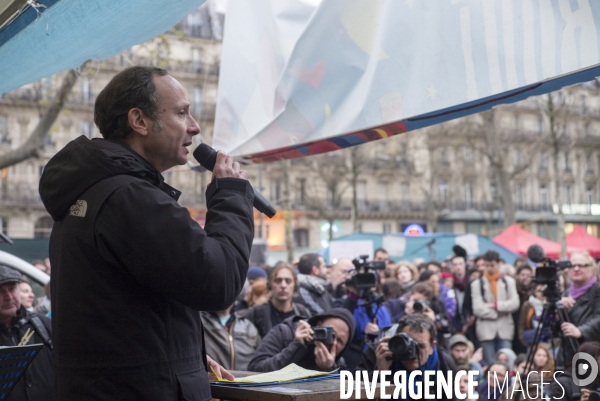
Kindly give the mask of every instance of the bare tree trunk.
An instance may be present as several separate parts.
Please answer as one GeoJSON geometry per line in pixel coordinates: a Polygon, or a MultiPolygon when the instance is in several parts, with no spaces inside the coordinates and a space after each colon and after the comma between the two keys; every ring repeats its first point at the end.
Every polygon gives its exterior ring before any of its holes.
{"type": "Polygon", "coordinates": [[[287,253],[287,261],[291,264],[294,258],[294,243],[292,225],[291,207],[290,174],[291,160],[287,159],[282,161],[284,169],[284,188],[283,193],[284,205],[285,227],[285,238],[287,253]]]}
{"type": "Polygon", "coordinates": [[[78,77],[75,70],[69,70],[63,80],[60,88],[55,98],[46,112],[40,120],[37,126],[23,144],[16,149],[0,156],[0,169],[13,165],[32,157],[37,157],[40,151],[44,146],[46,137],[49,131],[63,107],[66,100],[76,82],[78,77]]]}
{"type": "Polygon", "coordinates": [[[516,223],[516,210],[515,203],[512,196],[512,190],[510,184],[510,180],[509,175],[505,169],[499,166],[496,170],[497,182],[499,186],[503,212],[504,218],[504,226],[508,226],[512,225],[516,223]]]}
{"type": "Polygon", "coordinates": [[[552,162],[554,173],[555,189],[556,201],[558,205],[557,234],[557,239],[561,246],[561,257],[566,257],[565,217],[562,210],[562,206],[564,202],[563,198],[562,183],[562,175],[559,168],[559,162],[560,144],[558,138],[556,116],[556,112],[553,99],[551,94],[547,94],[547,111],[549,119],[550,136],[552,149],[552,162]]]}

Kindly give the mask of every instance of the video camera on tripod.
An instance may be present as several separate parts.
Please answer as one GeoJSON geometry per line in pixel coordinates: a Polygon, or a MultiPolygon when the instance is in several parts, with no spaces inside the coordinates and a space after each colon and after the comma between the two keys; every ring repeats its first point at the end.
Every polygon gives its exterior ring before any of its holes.
{"type": "MultiPolygon", "coordinates": [[[[563,336],[560,326],[565,322],[569,322],[569,318],[566,310],[561,301],[561,294],[559,286],[559,272],[572,267],[571,261],[557,261],[553,259],[545,257],[543,249],[538,245],[533,245],[528,248],[527,255],[529,259],[538,265],[535,271],[534,283],[546,285],[543,294],[546,298],[538,326],[536,330],[528,359],[526,365],[527,372],[533,364],[533,358],[541,340],[549,342],[554,338],[561,338],[561,347],[564,353],[565,347],[569,346],[573,354],[576,352],[577,344],[573,338],[563,336]]],[[[557,370],[564,368],[557,366],[557,370]]]]}

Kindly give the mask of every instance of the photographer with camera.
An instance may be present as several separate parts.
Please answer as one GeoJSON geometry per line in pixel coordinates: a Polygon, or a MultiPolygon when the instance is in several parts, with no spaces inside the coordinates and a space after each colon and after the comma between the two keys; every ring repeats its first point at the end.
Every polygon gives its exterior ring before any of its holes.
{"type": "MultiPolygon", "coordinates": [[[[366,370],[371,373],[376,370],[392,370],[392,375],[398,371],[407,371],[407,376],[412,372],[418,370],[422,372],[433,371],[438,375],[446,376],[448,371],[455,371],[455,366],[451,356],[441,349],[437,347],[435,326],[430,319],[420,314],[404,316],[398,323],[383,329],[376,344],[371,344],[363,354],[362,361],[358,369],[366,370]]],[[[417,376],[417,380],[422,380],[423,375],[417,376]]],[[[434,387],[432,393],[436,394],[438,390],[434,387]]],[[[439,400],[452,400],[443,397],[439,400]]]]}
{"type": "Polygon", "coordinates": [[[383,296],[375,291],[377,280],[377,276],[369,270],[376,270],[382,273],[386,266],[384,261],[379,261],[367,262],[368,256],[363,255],[352,261],[356,269],[355,274],[345,282],[348,293],[347,297],[345,298],[342,306],[352,314],[356,325],[356,331],[354,335],[354,339],[344,354],[344,358],[349,370],[354,370],[360,361],[365,347],[365,335],[378,332],[380,328],[388,326],[392,324],[391,316],[389,310],[383,304],[383,296]]]}
{"type": "MultiPolygon", "coordinates": [[[[573,266],[567,270],[571,283],[569,290],[564,293],[561,300],[567,311],[569,322],[563,322],[560,327],[564,336],[573,338],[580,342],[600,339],[600,284],[597,280],[598,266],[592,257],[586,252],[574,252],[571,256],[570,261],[573,266]]],[[[563,366],[571,360],[574,354],[571,347],[561,345],[562,350],[557,353],[557,366],[563,366]]]]}
{"type": "Polygon", "coordinates": [[[278,325],[273,327],[260,344],[248,366],[248,370],[258,372],[268,372],[278,370],[292,363],[307,369],[323,371],[330,371],[345,365],[341,356],[352,339],[355,328],[355,323],[353,317],[345,308],[334,308],[322,314],[316,315],[305,321],[297,316],[290,317],[278,325]]]}

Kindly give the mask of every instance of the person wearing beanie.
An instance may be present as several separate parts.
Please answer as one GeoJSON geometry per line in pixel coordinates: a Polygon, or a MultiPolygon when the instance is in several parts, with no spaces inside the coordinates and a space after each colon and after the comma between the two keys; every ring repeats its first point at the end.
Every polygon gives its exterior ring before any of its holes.
{"type": "Polygon", "coordinates": [[[253,284],[255,280],[262,278],[266,280],[268,276],[266,272],[262,267],[258,266],[253,266],[248,269],[247,279],[250,285],[252,285],[253,284]]]}
{"type": "Polygon", "coordinates": [[[333,308],[328,311],[305,320],[298,316],[291,317],[273,328],[262,341],[248,366],[248,370],[258,372],[268,372],[278,370],[293,363],[307,369],[323,371],[331,371],[337,368],[343,368],[345,364],[341,355],[351,341],[355,330],[355,323],[352,314],[344,308],[333,308]],[[326,344],[320,341],[313,341],[314,328],[319,326],[332,328],[334,335],[333,344],[326,344]]]}

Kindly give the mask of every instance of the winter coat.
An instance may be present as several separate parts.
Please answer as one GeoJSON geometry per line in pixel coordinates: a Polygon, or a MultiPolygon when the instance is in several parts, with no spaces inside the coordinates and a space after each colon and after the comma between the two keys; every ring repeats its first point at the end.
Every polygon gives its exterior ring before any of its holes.
{"type": "MultiPolygon", "coordinates": [[[[579,328],[582,334],[582,338],[574,341],[577,346],[586,341],[598,341],[600,338],[600,281],[597,281],[582,295],[577,299],[573,307],[567,310],[569,321],[579,328]]],[[[567,364],[571,361],[574,354],[569,346],[563,344],[557,354],[557,366],[565,366],[565,360],[567,364]]],[[[566,297],[570,296],[568,290],[561,296],[566,297]]]]}
{"type": "Polygon", "coordinates": [[[327,289],[327,283],[324,279],[314,276],[302,274],[297,274],[299,290],[298,288],[298,296],[294,298],[294,302],[305,305],[312,316],[313,315],[320,314],[329,311],[333,306],[334,299],[327,289]]]}
{"type": "Polygon", "coordinates": [[[206,191],[208,211],[204,230],[190,216],[188,210],[177,203],[180,192],[165,184],[162,176],[150,163],[124,144],[102,139],[89,140],[82,136],[68,144],[47,163],[40,181],[40,196],[55,222],[50,239],[50,258],[53,268],[51,285],[54,340],[54,358],[58,400],[207,400],[211,398],[206,368],[202,328],[199,310],[222,310],[232,305],[245,282],[253,233],[252,189],[247,180],[230,178],[213,180],[206,191]]]}
{"type": "MultiPolygon", "coordinates": [[[[26,401],[53,400],[54,394],[54,378],[52,360],[52,351],[48,344],[46,345],[43,337],[31,322],[31,319],[34,314],[27,312],[22,305],[16,315],[12,320],[10,329],[4,323],[0,323],[0,346],[8,346],[13,347],[19,344],[28,330],[34,332],[33,336],[24,345],[45,344],[31,364],[25,371],[24,375],[15,385],[6,401],[26,401]]],[[[50,338],[52,334],[50,319],[42,315],[37,315],[50,338]]]]}
{"type": "MultiPolygon", "coordinates": [[[[257,329],[259,334],[263,338],[269,333],[273,326],[271,319],[271,306],[268,304],[254,305],[239,314],[250,321],[257,329]]],[[[308,319],[311,315],[307,308],[301,304],[294,303],[293,308],[295,316],[300,316],[308,319]]]]}
{"type": "Polygon", "coordinates": [[[471,290],[473,313],[477,319],[476,332],[479,341],[489,341],[494,339],[498,335],[500,339],[512,341],[514,334],[514,323],[511,313],[519,308],[519,297],[516,288],[515,280],[509,276],[504,276],[497,280],[497,298],[496,300],[491,292],[489,281],[484,275],[478,279],[471,282],[471,290]],[[494,309],[485,306],[482,304],[496,302],[498,308],[494,309]]]}
{"type": "MultiPolygon", "coordinates": [[[[286,319],[280,324],[276,325],[272,329],[262,341],[248,366],[248,370],[258,372],[269,372],[281,369],[290,364],[294,363],[304,368],[314,370],[322,370],[316,366],[314,351],[314,345],[310,344],[306,345],[295,339],[295,333],[298,323],[302,319],[298,316],[293,316],[286,319]]],[[[334,317],[342,319],[348,324],[350,335],[345,347],[336,357],[336,362],[329,370],[346,367],[344,360],[341,356],[347,348],[352,339],[355,328],[355,324],[351,314],[347,310],[340,308],[335,308],[323,314],[311,317],[307,322],[314,327],[319,321],[329,317],[334,317]]]]}
{"type": "Polygon", "coordinates": [[[215,312],[201,312],[202,321],[204,328],[206,347],[206,352],[218,363],[228,370],[239,370],[243,371],[247,370],[248,364],[261,341],[261,338],[256,327],[247,319],[232,314],[225,326],[222,325],[220,319],[215,312]]]}

